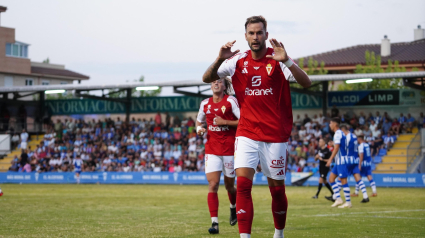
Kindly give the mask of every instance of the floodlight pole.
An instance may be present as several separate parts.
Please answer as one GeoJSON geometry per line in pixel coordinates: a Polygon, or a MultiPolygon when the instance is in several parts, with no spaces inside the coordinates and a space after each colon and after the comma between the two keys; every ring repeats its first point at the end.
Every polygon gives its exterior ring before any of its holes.
{"type": "Polygon", "coordinates": [[[45,111],[45,93],[44,91],[40,91],[39,94],[39,115],[38,125],[35,126],[39,127],[38,130],[36,130],[38,136],[38,132],[42,132],[43,122],[45,111]]]}
{"type": "Polygon", "coordinates": [[[126,113],[126,122],[129,123],[130,121],[130,116],[131,104],[132,90],[131,88],[127,88],[126,91],[126,99],[127,99],[125,103],[126,113]]]}

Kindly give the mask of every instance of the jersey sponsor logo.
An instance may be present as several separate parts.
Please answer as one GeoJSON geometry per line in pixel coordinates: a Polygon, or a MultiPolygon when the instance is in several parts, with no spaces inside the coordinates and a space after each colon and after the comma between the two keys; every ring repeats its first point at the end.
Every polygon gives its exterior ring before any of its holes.
{"type": "Polygon", "coordinates": [[[208,130],[211,131],[228,131],[230,130],[228,126],[217,126],[209,125],[208,130]]]}
{"type": "Polygon", "coordinates": [[[224,163],[225,168],[230,169],[234,169],[234,166],[233,162],[228,162],[230,163],[224,163]]]}
{"type": "Polygon", "coordinates": [[[226,109],[227,108],[223,105],[221,108],[223,115],[225,113],[226,109]]]}
{"type": "Polygon", "coordinates": [[[267,95],[271,94],[272,95],[273,95],[272,90],[272,88],[266,89],[252,89],[246,88],[245,91],[245,95],[250,96],[267,95]]]}
{"type": "Polygon", "coordinates": [[[258,67],[254,67],[255,70],[258,70],[260,68],[258,67]]]}
{"type": "Polygon", "coordinates": [[[280,172],[275,175],[284,175],[284,170],[282,170],[284,169],[280,170],[280,172]]]}
{"type": "Polygon", "coordinates": [[[267,70],[268,75],[270,75],[272,68],[271,64],[267,64],[266,70],[267,70]]]}
{"type": "Polygon", "coordinates": [[[260,86],[261,84],[261,76],[253,76],[252,79],[252,85],[253,87],[260,86]]]}
{"type": "Polygon", "coordinates": [[[247,74],[248,73],[247,68],[243,68],[242,72],[243,74],[247,74]]]}
{"type": "Polygon", "coordinates": [[[276,160],[272,160],[272,165],[269,166],[272,168],[284,168],[285,166],[285,160],[282,155],[280,158],[276,160]]]}

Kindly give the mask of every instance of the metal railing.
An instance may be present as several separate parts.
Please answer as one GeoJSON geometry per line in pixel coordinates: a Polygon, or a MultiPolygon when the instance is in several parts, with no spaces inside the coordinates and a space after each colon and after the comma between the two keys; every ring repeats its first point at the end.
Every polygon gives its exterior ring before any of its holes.
{"type": "Polygon", "coordinates": [[[420,153],[421,149],[421,135],[419,131],[415,136],[411,142],[408,146],[406,150],[407,168],[408,170],[410,166],[411,166],[413,162],[420,153]]]}

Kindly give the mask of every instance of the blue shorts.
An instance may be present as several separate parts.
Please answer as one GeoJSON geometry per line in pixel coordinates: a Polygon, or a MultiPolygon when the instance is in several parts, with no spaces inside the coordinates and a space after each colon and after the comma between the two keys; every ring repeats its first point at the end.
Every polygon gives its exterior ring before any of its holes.
{"type": "Polygon", "coordinates": [[[371,166],[362,166],[361,169],[360,174],[362,177],[366,177],[370,175],[372,175],[372,171],[371,166]]]}
{"type": "Polygon", "coordinates": [[[338,165],[334,165],[331,171],[331,173],[336,174],[334,175],[338,175],[337,166],[338,165]]]}
{"type": "Polygon", "coordinates": [[[360,173],[358,166],[358,164],[342,164],[344,165],[339,165],[335,166],[336,168],[336,170],[333,169],[332,172],[333,173],[337,175],[338,177],[342,178],[346,178],[351,175],[358,174],[360,173]]]}

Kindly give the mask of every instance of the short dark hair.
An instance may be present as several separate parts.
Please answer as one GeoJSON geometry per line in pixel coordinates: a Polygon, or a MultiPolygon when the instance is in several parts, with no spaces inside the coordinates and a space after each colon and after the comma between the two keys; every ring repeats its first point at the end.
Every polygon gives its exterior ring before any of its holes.
{"type": "Polygon", "coordinates": [[[339,126],[340,122],[340,118],[338,117],[334,117],[330,120],[333,122],[338,124],[339,126]]]}
{"type": "Polygon", "coordinates": [[[341,126],[340,124],[340,129],[348,130],[348,128],[347,124],[342,124],[341,126]]]}
{"type": "Polygon", "coordinates": [[[255,23],[263,23],[264,29],[266,32],[267,30],[267,22],[265,18],[263,16],[259,15],[260,16],[254,16],[247,18],[245,25],[245,31],[247,28],[248,24],[255,23]]]}
{"type": "Polygon", "coordinates": [[[361,139],[364,140],[364,135],[362,134],[363,135],[359,135],[356,137],[361,139]]]}

